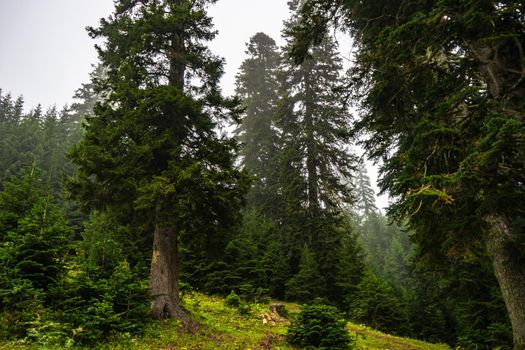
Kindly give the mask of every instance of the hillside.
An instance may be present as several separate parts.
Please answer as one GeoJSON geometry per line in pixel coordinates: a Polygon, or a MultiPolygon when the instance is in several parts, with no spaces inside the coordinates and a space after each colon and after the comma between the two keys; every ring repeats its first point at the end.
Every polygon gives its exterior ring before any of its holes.
{"type": "MultiPolygon", "coordinates": [[[[267,303],[251,304],[246,308],[239,309],[227,306],[223,298],[207,296],[199,293],[193,293],[184,297],[184,304],[201,325],[200,329],[194,333],[181,332],[179,324],[175,321],[168,321],[152,324],[142,337],[134,337],[127,335],[116,337],[111,343],[98,345],[97,347],[76,347],[72,341],[68,344],[57,345],[53,343],[53,334],[42,329],[33,329],[33,338],[38,340],[40,344],[8,343],[0,343],[0,350],[44,350],[75,349],[124,350],[132,349],[141,350],[177,350],[192,349],[197,350],[220,349],[258,350],[275,349],[295,349],[286,343],[285,336],[289,321],[271,315],[276,321],[263,322],[263,315],[269,315],[267,303]]],[[[357,349],[424,350],[445,350],[450,348],[445,345],[434,345],[419,341],[393,336],[376,331],[360,325],[348,323],[348,329],[351,334],[357,336],[357,349]]],[[[291,317],[300,310],[300,305],[289,303],[284,303],[291,317]]]]}

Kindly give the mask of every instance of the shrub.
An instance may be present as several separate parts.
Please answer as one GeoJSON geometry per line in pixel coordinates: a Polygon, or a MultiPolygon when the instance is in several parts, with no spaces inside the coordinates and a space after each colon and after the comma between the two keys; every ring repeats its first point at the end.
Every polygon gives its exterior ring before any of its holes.
{"type": "Polygon", "coordinates": [[[227,296],[225,300],[225,304],[236,309],[242,315],[246,315],[250,314],[251,310],[249,305],[245,302],[241,300],[239,296],[232,290],[230,294],[227,296]]]}
{"type": "Polygon", "coordinates": [[[346,329],[346,322],[340,313],[335,307],[319,304],[305,306],[303,310],[291,324],[287,334],[287,339],[290,344],[303,348],[340,350],[353,349],[355,340],[350,335],[346,329]]]}
{"type": "Polygon", "coordinates": [[[236,308],[240,306],[241,302],[241,300],[239,296],[232,290],[225,300],[226,305],[231,306],[229,307],[234,307],[236,308]]]}
{"type": "Polygon", "coordinates": [[[90,345],[108,340],[112,336],[121,333],[137,334],[142,332],[149,319],[148,296],[146,283],[129,266],[126,262],[120,262],[108,277],[96,267],[82,266],[71,270],[68,275],[62,282],[61,289],[61,296],[57,295],[57,309],[61,309],[58,313],[59,321],[70,324],[72,328],[76,329],[73,339],[76,343],[90,345]]]}

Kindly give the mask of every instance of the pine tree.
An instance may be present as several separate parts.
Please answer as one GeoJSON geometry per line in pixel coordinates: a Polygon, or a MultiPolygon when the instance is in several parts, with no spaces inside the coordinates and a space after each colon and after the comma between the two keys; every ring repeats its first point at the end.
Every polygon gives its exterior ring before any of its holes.
{"type": "MultiPolygon", "coordinates": [[[[319,269],[327,284],[325,294],[334,287],[337,262],[337,254],[332,254],[341,247],[342,234],[337,228],[341,225],[340,216],[341,208],[352,201],[350,187],[341,179],[350,178],[355,159],[348,151],[350,115],[346,107],[346,101],[341,89],[345,80],[342,73],[342,63],[337,51],[336,44],[330,36],[326,36],[322,42],[312,48],[310,54],[311,58],[298,67],[288,58],[291,48],[290,37],[284,49],[284,57],[280,68],[281,92],[282,96],[277,113],[280,132],[280,164],[281,168],[279,181],[284,203],[282,225],[285,239],[289,248],[292,271],[296,271],[300,253],[304,244],[308,244],[318,259],[319,269]]],[[[291,19],[285,23],[285,34],[298,20],[297,10],[300,1],[290,1],[289,6],[293,13],[291,19]]]]}
{"type": "Polygon", "coordinates": [[[353,179],[356,200],[355,201],[355,206],[360,215],[366,218],[373,214],[373,213],[377,213],[377,207],[375,203],[375,194],[373,188],[372,190],[370,179],[367,172],[365,165],[363,161],[360,161],[357,166],[357,170],[353,179]]]}
{"type": "Polygon", "coordinates": [[[348,227],[337,255],[338,262],[337,266],[335,284],[334,298],[339,305],[347,309],[353,299],[364,274],[365,268],[365,254],[359,242],[356,233],[350,228],[348,227]]]}
{"type": "Polygon", "coordinates": [[[398,334],[407,332],[407,315],[395,291],[388,282],[368,270],[364,275],[351,302],[349,312],[351,319],[356,322],[364,323],[373,328],[398,334]]]}
{"type": "Polygon", "coordinates": [[[25,337],[27,329],[27,323],[38,317],[35,311],[39,308],[49,306],[52,300],[49,292],[56,284],[64,268],[64,262],[68,252],[68,247],[71,231],[66,222],[60,208],[54,204],[53,197],[46,192],[41,173],[34,167],[20,179],[15,178],[4,182],[4,188],[0,193],[0,308],[2,314],[2,323],[7,329],[1,330],[7,332],[9,337],[16,336],[25,337]]]}
{"type": "Polygon", "coordinates": [[[247,204],[258,208],[266,215],[275,219],[279,207],[276,182],[278,176],[277,169],[278,136],[275,130],[275,114],[279,98],[278,90],[277,71],[280,59],[275,40],[263,33],[256,33],[247,45],[248,58],[243,62],[236,77],[236,92],[241,99],[246,109],[241,124],[236,131],[239,139],[243,144],[240,152],[242,164],[249,173],[256,178],[248,195],[247,204]]]}
{"type": "Polygon", "coordinates": [[[298,301],[311,303],[315,298],[320,296],[326,288],[324,279],[319,270],[315,255],[310,249],[308,245],[304,245],[301,255],[301,258],[298,272],[287,282],[287,295],[288,297],[298,301]]]}
{"type": "Polygon", "coordinates": [[[209,234],[212,242],[214,233],[219,234],[236,218],[245,188],[245,176],[232,166],[236,144],[223,135],[218,135],[215,130],[237,113],[237,102],[222,98],[218,85],[222,70],[222,61],[211,54],[203,42],[214,38],[210,19],[206,14],[206,6],[214,1],[169,0],[145,2],[116,1],[115,13],[107,19],[103,19],[99,28],[89,28],[90,35],[95,38],[105,38],[106,46],[98,49],[101,62],[107,70],[107,77],[96,81],[98,91],[104,94],[105,99],[96,105],[93,117],[89,117],[85,137],[71,155],[79,170],[71,187],[75,194],[88,205],[110,208],[112,213],[144,227],[154,227],[150,280],[150,291],[152,298],[152,314],[154,318],[175,317],[191,323],[179,304],[178,281],[179,277],[178,238],[180,232],[187,236],[209,234]]]}
{"type": "Polygon", "coordinates": [[[18,175],[17,171],[14,168],[17,161],[17,154],[18,144],[17,140],[20,136],[18,127],[23,115],[23,100],[21,97],[14,101],[10,94],[3,95],[0,88],[0,171],[0,189],[2,189],[2,182],[9,179],[14,175],[18,175]]]}

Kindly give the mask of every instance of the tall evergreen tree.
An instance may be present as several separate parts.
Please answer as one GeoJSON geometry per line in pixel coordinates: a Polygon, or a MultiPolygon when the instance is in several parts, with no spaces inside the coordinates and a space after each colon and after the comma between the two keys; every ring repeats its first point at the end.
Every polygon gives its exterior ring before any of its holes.
{"type": "Polygon", "coordinates": [[[359,126],[370,134],[365,144],[371,156],[384,159],[382,187],[398,198],[391,212],[401,217],[407,217],[416,233],[413,237],[425,255],[445,254],[458,257],[489,254],[512,324],[515,349],[525,349],[525,244],[523,238],[525,210],[525,121],[523,113],[525,100],[524,59],[525,34],[523,1],[447,1],[429,2],[407,1],[341,1],[309,0],[303,8],[304,20],[296,32],[298,38],[294,53],[303,57],[311,42],[321,42],[330,20],[341,20],[354,35],[358,49],[355,75],[356,91],[362,98],[363,118],[359,126]]]}
{"type": "Polygon", "coordinates": [[[366,218],[373,214],[377,212],[377,207],[375,201],[375,194],[373,188],[372,190],[370,179],[368,175],[364,161],[358,163],[354,178],[352,179],[355,190],[355,206],[359,213],[366,218]]]}
{"type": "MultiPolygon", "coordinates": [[[[310,52],[310,58],[297,67],[289,57],[292,43],[290,37],[286,36],[287,44],[283,49],[285,58],[281,64],[281,89],[283,96],[278,110],[280,137],[281,176],[280,180],[284,201],[284,207],[282,224],[291,245],[289,250],[292,254],[292,268],[296,270],[303,244],[308,244],[318,260],[319,268],[327,283],[325,292],[332,291],[336,278],[337,254],[332,254],[341,248],[342,232],[336,228],[341,224],[339,214],[344,204],[352,201],[350,187],[341,179],[350,178],[355,159],[349,152],[350,116],[342,89],[345,80],[342,73],[342,62],[333,39],[327,34],[319,44],[313,47],[310,52]]],[[[285,23],[285,35],[297,22],[299,1],[290,1],[289,6],[293,13],[291,19],[285,23]]]]}
{"type": "Polygon", "coordinates": [[[251,37],[247,47],[248,58],[243,62],[236,77],[236,92],[241,99],[246,109],[241,124],[236,131],[239,139],[243,144],[240,152],[242,164],[249,173],[256,178],[248,195],[247,200],[248,205],[258,207],[264,214],[275,218],[278,209],[277,196],[277,166],[278,136],[275,130],[275,116],[279,95],[279,87],[277,77],[280,58],[275,41],[265,33],[258,33],[251,37]]]}
{"type": "Polygon", "coordinates": [[[236,144],[214,130],[237,115],[237,101],[224,99],[217,84],[222,72],[222,61],[210,53],[204,43],[214,37],[210,19],[206,14],[206,6],[216,1],[185,0],[139,1],[120,0],[116,2],[114,14],[100,23],[100,27],[88,29],[92,37],[106,39],[105,47],[98,47],[100,59],[107,71],[107,77],[96,81],[98,91],[103,92],[106,98],[95,106],[95,116],[88,118],[88,125],[84,139],[71,155],[79,170],[71,188],[86,204],[109,208],[115,215],[154,227],[150,280],[150,291],[152,298],[152,314],[154,318],[175,317],[190,322],[179,303],[179,287],[178,237],[182,232],[186,236],[220,233],[236,218],[245,188],[245,176],[232,166],[236,144]]]}

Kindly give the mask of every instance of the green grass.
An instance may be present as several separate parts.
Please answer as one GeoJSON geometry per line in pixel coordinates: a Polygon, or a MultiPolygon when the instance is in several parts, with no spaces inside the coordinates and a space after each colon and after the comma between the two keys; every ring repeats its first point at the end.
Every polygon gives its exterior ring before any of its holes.
{"type": "MultiPolygon", "coordinates": [[[[251,304],[249,314],[243,315],[236,309],[226,305],[223,298],[203,295],[198,293],[193,293],[184,297],[184,305],[194,319],[200,323],[200,329],[193,334],[182,332],[179,323],[171,320],[152,323],[142,337],[134,337],[127,335],[122,335],[107,344],[102,344],[96,347],[88,347],[84,348],[73,346],[68,349],[81,350],[87,349],[106,350],[206,350],[222,349],[233,350],[260,350],[271,349],[280,350],[295,349],[286,343],[285,336],[288,326],[288,322],[281,322],[277,324],[263,324],[262,315],[268,312],[268,304],[251,304]]],[[[425,349],[430,350],[445,350],[450,348],[443,345],[434,345],[415,340],[391,336],[365,327],[349,323],[348,328],[352,335],[357,335],[357,349],[362,350],[390,349],[411,350],[425,349]]],[[[0,350],[60,350],[68,347],[49,346],[17,343],[5,343],[0,340],[0,350]]],[[[288,311],[293,314],[301,310],[299,305],[292,303],[284,303],[288,311]]]]}
{"type": "Polygon", "coordinates": [[[448,350],[451,348],[447,345],[441,344],[432,344],[417,340],[389,335],[362,325],[352,324],[354,323],[348,323],[347,327],[351,334],[355,335],[357,338],[357,343],[356,350],[363,350],[395,349],[402,350],[448,350]]]}

